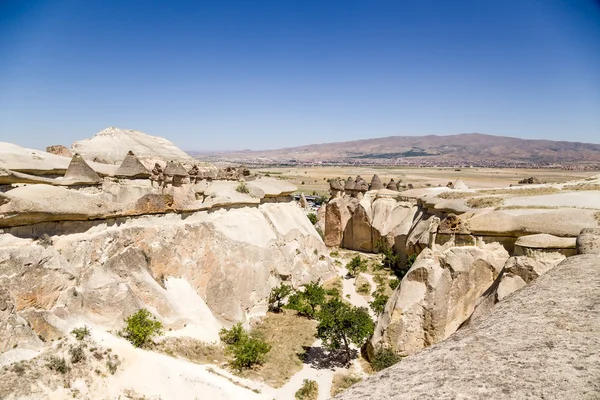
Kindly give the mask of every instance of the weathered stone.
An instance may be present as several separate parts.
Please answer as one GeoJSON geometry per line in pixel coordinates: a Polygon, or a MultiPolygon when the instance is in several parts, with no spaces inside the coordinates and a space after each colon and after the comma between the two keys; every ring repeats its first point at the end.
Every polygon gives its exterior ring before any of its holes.
{"type": "Polygon", "coordinates": [[[347,202],[342,198],[335,198],[327,203],[325,218],[325,225],[324,240],[326,245],[332,247],[337,247],[341,246],[346,226],[351,216],[351,214],[346,204],[347,202]]]}
{"type": "Polygon", "coordinates": [[[516,400],[535,399],[595,399],[600,391],[600,316],[597,308],[600,303],[600,261],[596,255],[582,255],[569,258],[534,282],[496,305],[487,316],[458,331],[446,340],[424,351],[404,359],[399,363],[353,386],[335,398],[348,400],[429,399],[516,400]]]}
{"type": "Polygon", "coordinates": [[[576,240],[576,246],[578,254],[600,254],[600,228],[588,228],[582,229],[576,240]]]}
{"type": "Polygon", "coordinates": [[[54,145],[46,147],[46,152],[52,154],[60,156],[67,157],[71,158],[73,155],[71,151],[66,147],[63,145],[54,145]]]}
{"type": "Polygon", "coordinates": [[[133,152],[129,151],[125,157],[123,161],[117,170],[115,176],[123,178],[134,179],[144,179],[149,178],[151,174],[148,170],[134,154],[133,152]]]}
{"type": "Polygon", "coordinates": [[[371,180],[370,189],[371,190],[379,190],[383,188],[383,185],[380,179],[377,174],[374,174],[371,180]]]}
{"type": "Polygon", "coordinates": [[[347,191],[351,191],[355,189],[355,182],[353,178],[352,177],[348,177],[348,178],[346,181],[344,188],[347,191]]]}
{"type": "Polygon", "coordinates": [[[558,253],[568,257],[576,254],[576,238],[563,238],[546,234],[537,234],[533,235],[529,235],[518,238],[515,243],[515,250],[514,254],[518,256],[521,255],[532,256],[536,253],[558,253]]]}
{"type": "Polygon", "coordinates": [[[79,154],[75,154],[72,159],[66,172],[64,176],[65,179],[79,182],[84,183],[96,184],[101,182],[101,179],[98,175],[87,163],[79,154]]]}
{"type": "Polygon", "coordinates": [[[423,250],[394,293],[390,298],[383,313],[378,320],[377,327],[371,341],[374,347],[383,346],[391,347],[400,354],[411,354],[445,339],[457,330],[462,323],[471,315],[478,299],[497,277],[509,255],[502,246],[495,244],[481,246],[453,247],[442,252],[428,249],[423,250]]]}

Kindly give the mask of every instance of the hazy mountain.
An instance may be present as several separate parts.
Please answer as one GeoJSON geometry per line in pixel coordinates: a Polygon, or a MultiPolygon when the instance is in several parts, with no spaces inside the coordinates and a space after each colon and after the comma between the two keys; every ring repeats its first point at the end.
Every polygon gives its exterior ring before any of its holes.
{"type": "MultiPolygon", "coordinates": [[[[345,159],[349,161],[388,160],[412,161],[425,160],[433,162],[440,161],[486,161],[545,163],[594,162],[600,162],[600,144],[544,140],[531,140],[474,133],[443,136],[430,135],[426,136],[398,136],[343,142],[316,144],[275,150],[226,152],[210,155],[214,157],[236,159],[258,159],[263,158],[276,161],[298,160],[296,161],[327,160],[333,161],[345,159]]],[[[208,154],[198,155],[203,158],[210,157],[208,154]]]]}

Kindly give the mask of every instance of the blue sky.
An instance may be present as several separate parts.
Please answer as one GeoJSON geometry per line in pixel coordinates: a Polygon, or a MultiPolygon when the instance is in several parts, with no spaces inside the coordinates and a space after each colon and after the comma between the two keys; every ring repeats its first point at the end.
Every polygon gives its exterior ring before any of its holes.
{"type": "Polygon", "coordinates": [[[451,134],[473,132],[520,137],[600,143],[600,3],[593,0],[421,0],[405,1],[301,0],[245,1],[0,0],[0,140],[38,149],[51,144],[66,144],[89,137],[107,126],[137,129],[170,139],[186,150],[259,149],[397,135],[451,134]]]}

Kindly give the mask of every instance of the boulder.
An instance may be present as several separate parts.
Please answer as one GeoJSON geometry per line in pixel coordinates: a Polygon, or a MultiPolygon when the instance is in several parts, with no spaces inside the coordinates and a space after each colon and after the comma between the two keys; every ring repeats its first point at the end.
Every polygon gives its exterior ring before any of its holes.
{"type": "Polygon", "coordinates": [[[580,235],[577,237],[576,242],[577,254],[600,254],[600,228],[587,228],[581,230],[580,235]]]}
{"type": "Polygon", "coordinates": [[[344,189],[347,191],[351,191],[355,189],[355,181],[352,177],[348,177],[348,178],[345,183],[344,189]]]}
{"type": "Polygon", "coordinates": [[[576,254],[576,238],[567,238],[546,234],[536,234],[519,237],[516,241],[514,254],[518,256],[521,255],[532,256],[536,253],[542,252],[547,253],[558,253],[568,257],[576,254]]]}
{"type": "Polygon", "coordinates": [[[474,310],[477,300],[496,279],[509,255],[501,245],[493,243],[488,245],[456,247],[452,247],[444,251],[426,249],[421,252],[411,268],[403,278],[386,305],[385,309],[379,318],[371,343],[376,348],[380,346],[390,347],[400,354],[409,355],[445,339],[455,332],[474,310]]]}
{"type": "Polygon", "coordinates": [[[386,188],[389,190],[397,191],[398,189],[398,187],[396,183],[393,178],[392,178],[388,184],[387,184],[386,188]]]}
{"type": "Polygon", "coordinates": [[[46,152],[52,154],[70,158],[74,155],[73,154],[68,148],[62,145],[54,145],[46,147],[46,152]]]}
{"type": "Polygon", "coordinates": [[[437,399],[507,400],[518,399],[596,399],[600,390],[600,317],[598,309],[600,302],[600,258],[592,254],[571,257],[521,290],[497,304],[489,314],[455,333],[446,340],[424,351],[404,359],[397,364],[355,385],[335,398],[346,400],[437,399]]]}
{"type": "Polygon", "coordinates": [[[324,240],[326,245],[332,247],[337,247],[341,246],[347,224],[350,219],[351,214],[348,208],[347,201],[343,198],[338,197],[328,202],[326,207],[324,240]]]}

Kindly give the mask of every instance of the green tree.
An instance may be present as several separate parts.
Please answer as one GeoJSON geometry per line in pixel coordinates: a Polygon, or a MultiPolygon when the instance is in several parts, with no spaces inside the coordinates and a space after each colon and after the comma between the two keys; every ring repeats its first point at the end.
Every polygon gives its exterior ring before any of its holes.
{"type": "Polygon", "coordinates": [[[319,282],[314,282],[304,286],[304,291],[298,291],[289,297],[289,299],[286,308],[296,310],[301,315],[311,318],[315,318],[319,306],[323,304],[325,300],[326,290],[321,286],[319,282]]]}
{"type": "Polygon", "coordinates": [[[292,293],[292,288],[288,285],[281,283],[279,286],[272,288],[269,297],[268,301],[268,305],[269,311],[276,313],[280,312],[283,306],[283,303],[288,296],[292,293]]]}
{"type": "Polygon", "coordinates": [[[346,266],[347,271],[348,269],[348,275],[351,277],[356,277],[360,271],[361,272],[362,272],[366,270],[367,264],[366,266],[366,261],[361,258],[360,255],[358,255],[351,259],[351,260],[346,266]]]}
{"type": "Polygon", "coordinates": [[[391,271],[401,280],[411,266],[402,263],[401,256],[395,253],[393,249],[389,245],[385,240],[380,240],[376,245],[378,251],[384,255],[381,265],[383,269],[387,269],[391,271]]]}
{"type": "Polygon", "coordinates": [[[153,337],[162,334],[162,325],[147,309],[141,309],[125,319],[126,326],[121,334],[136,347],[143,347],[151,341],[153,337]]]}
{"type": "Polygon", "coordinates": [[[311,223],[314,225],[317,223],[317,215],[314,213],[308,213],[307,216],[311,223]]]}
{"type": "Polygon", "coordinates": [[[324,345],[330,349],[335,349],[344,348],[346,356],[346,361],[350,362],[351,357],[350,348],[351,343],[357,346],[361,346],[372,334],[374,330],[374,324],[366,309],[351,306],[337,298],[333,298],[321,306],[320,312],[318,314],[318,324],[316,337],[322,340],[324,345]]]}
{"type": "Polygon", "coordinates": [[[369,304],[372,309],[375,313],[376,315],[380,315],[384,310],[386,305],[389,298],[389,296],[385,295],[378,291],[374,293],[373,300],[369,304]]]}
{"type": "Polygon", "coordinates": [[[228,345],[235,345],[247,338],[247,334],[243,327],[241,323],[238,323],[228,330],[224,328],[220,330],[219,335],[221,341],[228,345]]]}

